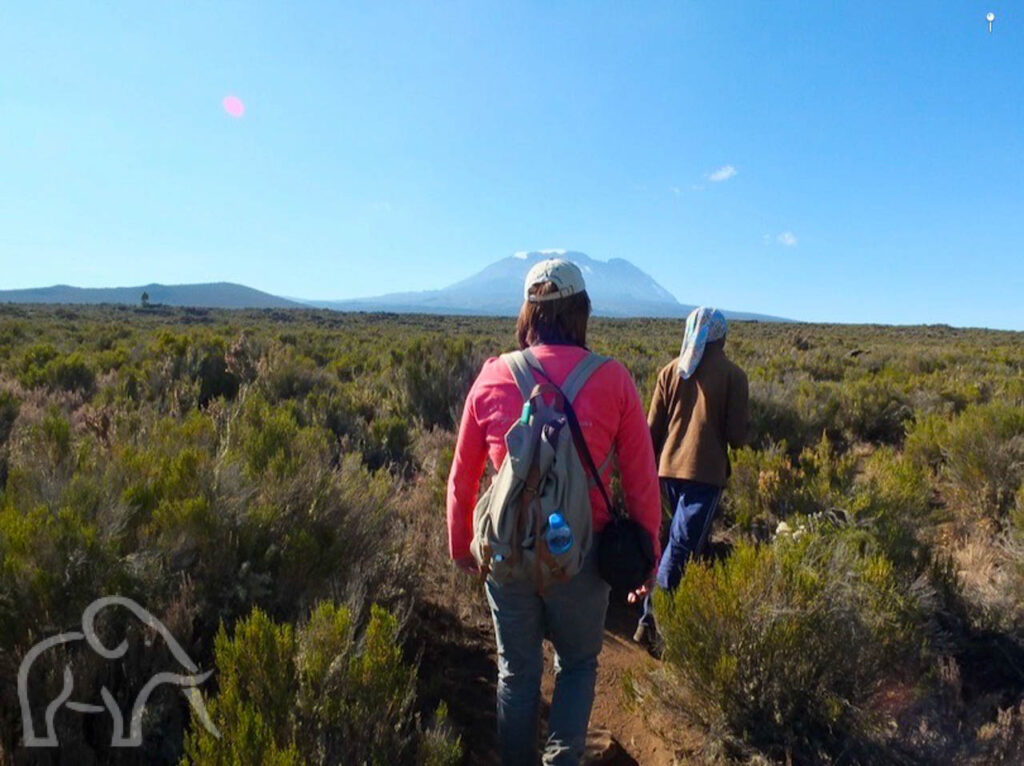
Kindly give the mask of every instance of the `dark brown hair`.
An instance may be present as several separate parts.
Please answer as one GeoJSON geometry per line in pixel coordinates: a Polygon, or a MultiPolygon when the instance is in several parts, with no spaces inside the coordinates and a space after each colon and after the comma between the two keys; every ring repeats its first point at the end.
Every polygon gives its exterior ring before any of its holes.
{"type": "MultiPolygon", "coordinates": [[[[538,343],[586,346],[586,332],[591,309],[591,304],[587,291],[566,297],[537,303],[524,302],[516,323],[516,336],[520,350],[538,343]]],[[[530,295],[546,295],[557,291],[557,286],[551,282],[544,282],[530,288],[530,295]]]]}

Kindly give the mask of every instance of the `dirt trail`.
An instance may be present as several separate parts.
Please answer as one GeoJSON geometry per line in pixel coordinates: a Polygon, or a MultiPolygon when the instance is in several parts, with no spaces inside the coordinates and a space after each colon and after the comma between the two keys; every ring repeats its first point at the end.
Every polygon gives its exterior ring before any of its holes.
{"type": "MultiPolygon", "coordinates": [[[[703,743],[703,736],[696,730],[679,728],[678,721],[673,728],[672,741],[665,740],[651,720],[653,711],[630,702],[623,683],[627,674],[639,679],[661,664],[631,639],[638,614],[633,607],[627,606],[621,598],[613,597],[606,622],[604,646],[601,656],[595,702],[590,723],[591,735],[607,731],[621,750],[613,749],[611,758],[593,762],[612,764],[641,764],[645,766],[672,766],[685,756],[698,750],[703,743]]],[[[553,677],[548,673],[544,686],[545,695],[549,695],[553,684],[553,677]]]]}
{"type": "MultiPolygon", "coordinates": [[[[630,639],[635,623],[635,613],[624,605],[614,604],[609,611],[588,740],[588,764],[670,766],[699,747],[700,737],[698,732],[674,732],[675,743],[670,743],[652,729],[643,710],[634,709],[629,703],[623,681],[627,674],[638,676],[657,665],[657,661],[630,639]]],[[[443,605],[427,605],[419,616],[427,628],[422,668],[437,679],[436,693],[448,701],[453,722],[461,733],[467,750],[469,763],[487,766],[498,763],[494,738],[495,724],[494,705],[496,668],[491,624],[479,614],[457,618],[443,605]]],[[[542,685],[542,719],[546,718],[554,682],[551,648],[545,645],[546,669],[542,685]]]]}
{"type": "MultiPolygon", "coordinates": [[[[628,672],[636,676],[657,663],[645,651],[628,639],[606,630],[604,646],[601,656],[594,708],[591,715],[588,754],[592,763],[623,765],[638,764],[645,766],[671,766],[674,762],[674,748],[649,729],[643,711],[634,709],[629,705],[622,681],[628,672]],[[608,734],[613,742],[608,741],[608,734]]],[[[553,673],[546,673],[543,685],[544,700],[549,702],[554,682],[553,673]]]]}

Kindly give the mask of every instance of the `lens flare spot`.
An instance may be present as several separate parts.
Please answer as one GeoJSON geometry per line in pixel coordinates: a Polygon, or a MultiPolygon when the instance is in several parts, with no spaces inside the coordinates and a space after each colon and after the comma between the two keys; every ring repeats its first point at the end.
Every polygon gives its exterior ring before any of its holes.
{"type": "Polygon", "coordinates": [[[245,112],[245,105],[241,99],[233,95],[228,95],[223,99],[222,103],[224,111],[230,116],[234,118],[241,118],[245,112]]]}

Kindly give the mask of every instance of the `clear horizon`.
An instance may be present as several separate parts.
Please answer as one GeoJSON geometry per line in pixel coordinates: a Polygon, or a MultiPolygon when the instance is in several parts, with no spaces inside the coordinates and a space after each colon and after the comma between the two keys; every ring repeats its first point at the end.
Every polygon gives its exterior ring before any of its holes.
{"type": "Polygon", "coordinates": [[[519,250],[567,248],[601,260],[624,257],[658,281],[680,301],[816,322],[951,325],[1024,331],[1024,11],[1000,5],[990,34],[983,5],[834,6],[785,0],[769,6],[659,2],[627,7],[589,2],[500,4],[488,2],[305,4],[298,8],[238,2],[199,6],[92,7],[70,2],[6,8],[0,26],[0,60],[7,76],[0,86],[0,290],[67,285],[103,287],[231,281],[281,296],[334,300],[443,287],[519,250]]]}

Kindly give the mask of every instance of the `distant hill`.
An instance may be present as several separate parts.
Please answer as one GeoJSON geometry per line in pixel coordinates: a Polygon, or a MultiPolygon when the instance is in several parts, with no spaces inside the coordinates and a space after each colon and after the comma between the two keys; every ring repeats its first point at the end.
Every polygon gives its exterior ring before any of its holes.
{"type": "MultiPolygon", "coordinates": [[[[560,250],[545,250],[530,252],[520,252],[492,263],[476,274],[442,289],[388,294],[370,298],[336,301],[310,301],[308,305],[345,311],[381,311],[415,313],[462,314],[510,316],[517,315],[522,303],[522,286],[527,272],[538,261],[552,257],[563,257],[576,263],[583,270],[595,314],[612,317],[684,317],[696,306],[689,304],[682,304],[668,291],[647,274],[628,261],[620,258],[601,261],[580,252],[560,250]]],[[[777,317],[723,309],[727,317],[737,319],[755,319],[765,321],[784,321],[777,317]]]]}
{"type": "MultiPolygon", "coordinates": [[[[610,317],[685,317],[695,306],[683,304],[650,276],[628,261],[620,258],[600,261],[578,251],[545,250],[519,253],[496,261],[474,275],[441,289],[389,294],[369,298],[332,301],[310,301],[280,297],[242,285],[228,282],[175,285],[150,284],[132,287],[82,288],[65,285],[19,290],[0,290],[0,303],[97,304],[101,303],[138,305],[144,292],[148,294],[150,303],[168,306],[233,309],[248,308],[324,308],[341,311],[506,316],[515,316],[521,308],[523,282],[527,272],[538,261],[552,257],[563,257],[576,263],[583,270],[595,315],[610,317]]],[[[792,321],[766,315],[723,309],[728,318],[767,321],[792,321]]]]}
{"type": "Polygon", "coordinates": [[[102,303],[139,305],[143,292],[148,293],[150,304],[212,308],[304,308],[303,304],[263,292],[243,285],[226,282],[180,285],[151,284],[133,287],[95,288],[81,288],[64,285],[18,290],[0,290],[0,303],[98,304],[102,303]]]}

